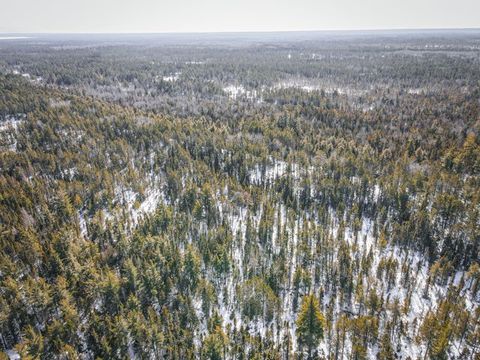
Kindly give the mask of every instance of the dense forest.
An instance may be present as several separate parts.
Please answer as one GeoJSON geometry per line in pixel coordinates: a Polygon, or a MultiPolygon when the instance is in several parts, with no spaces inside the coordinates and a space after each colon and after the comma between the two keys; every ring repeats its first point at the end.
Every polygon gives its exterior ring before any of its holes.
{"type": "Polygon", "coordinates": [[[187,35],[89,36],[48,36],[0,41],[0,359],[480,359],[480,32],[473,31],[410,32],[187,35]]]}

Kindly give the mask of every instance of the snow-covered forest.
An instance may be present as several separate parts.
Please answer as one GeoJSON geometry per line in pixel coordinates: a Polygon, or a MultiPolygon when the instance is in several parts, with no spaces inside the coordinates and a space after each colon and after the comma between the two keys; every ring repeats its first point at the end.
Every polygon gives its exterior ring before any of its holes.
{"type": "Polygon", "coordinates": [[[48,36],[0,41],[0,359],[480,359],[480,31],[403,32],[334,34],[302,33],[279,37],[269,34],[177,37],[173,35],[116,37],[48,36]]]}

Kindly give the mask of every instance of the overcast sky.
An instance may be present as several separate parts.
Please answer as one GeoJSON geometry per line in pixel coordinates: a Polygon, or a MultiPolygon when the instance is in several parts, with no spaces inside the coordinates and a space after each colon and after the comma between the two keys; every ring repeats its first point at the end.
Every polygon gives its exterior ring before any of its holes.
{"type": "Polygon", "coordinates": [[[102,32],[213,32],[236,31],[328,30],[383,29],[418,28],[480,28],[480,0],[229,0],[24,0],[0,0],[0,33],[43,32],[79,32],[83,33],[102,32]]]}

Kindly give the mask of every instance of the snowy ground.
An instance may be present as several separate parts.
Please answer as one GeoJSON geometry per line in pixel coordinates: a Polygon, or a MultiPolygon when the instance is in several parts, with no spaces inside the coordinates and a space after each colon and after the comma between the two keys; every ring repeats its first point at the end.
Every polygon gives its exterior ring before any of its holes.
{"type": "Polygon", "coordinates": [[[181,74],[181,72],[177,72],[175,73],[170,75],[164,76],[162,77],[163,81],[170,82],[174,82],[178,80],[181,74]]]}
{"type": "MultiPolygon", "coordinates": [[[[285,205],[281,203],[274,204],[274,215],[271,236],[271,254],[278,255],[283,246],[289,260],[286,275],[288,280],[279,297],[279,310],[271,323],[258,319],[248,321],[243,315],[238,299],[237,288],[248,278],[245,254],[247,224],[249,220],[254,228],[258,228],[264,209],[263,204],[255,214],[246,207],[241,207],[228,203],[228,186],[218,195],[217,208],[220,223],[226,223],[231,229],[234,239],[231,255],[233,260],[233,267],[230,274],[220,279],[211,274],[218,298],[216,309],[222,317],[224,327],[234,327],[238,330],[247,325],[251,335],[265,336],[270,329],[274,341],[280,345],[289,331],[293,352],[297,347],[295,332],[298,307],[294,309],[294,275],[299,265],[299,248],[304,227],[314,229],[319,224],[315,214],[290,214],[285,205]],[[281,243],[279,229],[288,234],[286,245],[281,243]]],[[[426,349],[414,341],[419,327],[417,320],[424,318],[428,311],[434,310],[446,294],[447,287],[432,283],[427,297],[423,295],[429,276],[429,267],[422,254],[393,246],[380,247],[374,231],[374,220],[366,217],[362,218],[357,229],[339,225],[347,219],[341,219],[329,208],[327,226],[322,225],[322,230],[332,239],[344,238],[349,247],[352,260],[359,259],[369,253],[373,258],[370,275],[363,278],[363,287],[367,284],[378,291],[389,305],[396,301],[400,304],[410,304],[402,318],[406,323],[405,336],[399,336],[393,347],[402,349],[400,359],[423,357],[426,349]],[[377,275],[381,263],[387,261],[396,264],[394,282],[389,284],[384,275],[377,275]],[[402,278],[407,275],[410,279],[411,290],[404,287],[402,278]]],[[[128,215],[128,222],[132,228],[142,221],[142,217],[154,212],[159,204],[166,201],[159,178],[151,174],[153,180],[142,196],[130,188],[116,187],[114,203],[128,215]]],[[[294,182],[294,190],[298,197],[300,179],[313,173],[313,167],[306,171],[297,165],[269,158],[266,164],[257,164],[252,167],[249,174],[251,185],[264,187],[289,174],[294,182]]],[[[363,314],[364,309],[354,296],[351,304],[339,303],[338,296],[324,286],[326,279],[323,274],[319,282],[310,290],[317,294],[321,288],[325,291],[322,303],[322,310],[326,311],[331,299],[337,299],[333,303],[335,316],[347,312],[353,314],[363,314]]],[[[200,328],[196,342],[200,346],[199,337],[207,334],[207,316],[203,313],[201,298],[194,298],[193,304],[200,322],[200,328]]],[[[378,201],[382,191],[378,183],[370,190],[374,201],[378,201]]],[[[334,339],[326,338],[319,347],[324,354],[328,354],[329,344],[334,339]]],[[[314,262],[304,269],[312,279],[316,278],[314,262]]],[[[378,345],[368,348],[368,358],[375,359],[378,351],[378,345]]],[[[80,228],[85,237],[87,230],[87,221],[80,215],[80,228]]],[[[473,299],[467,298],[468,309],[474,310],[479,305],[473,299]]],[[[309,239],[310,253],[315,258],[316,241],[309,239]]],[[[351,351],[351,339],[346,338],[345,355],[351,351]]],[[[457,285],[464,273],[456,272],[453,281],[457,285]]],[[[197,229],[201,232],[207,232],[207,226],[200,221],[197,229]]],[[[119,213],[107,213],[106,218],[121,218],[119,213]]],[[[338,259],[338,248],[334,248],[334,257],[338,259]]],[[[352,177],[352,185],[358,180],[352,177]]],[[[457,350],[458,355],[461,350],[461,345],[457,350]]],[[[362,289],[367,294],[368,288],[362,289]]]]}
{"type": "Polygon", "coordinates": [[[0,118],[0,138],[6,146],[6,150],[14,152],[18,151],[17,150],[17,137],[18,127],[25,122],[26,114],[18,114],[16,115],[8,115],[3,118],[4,119],[0,118]]]}

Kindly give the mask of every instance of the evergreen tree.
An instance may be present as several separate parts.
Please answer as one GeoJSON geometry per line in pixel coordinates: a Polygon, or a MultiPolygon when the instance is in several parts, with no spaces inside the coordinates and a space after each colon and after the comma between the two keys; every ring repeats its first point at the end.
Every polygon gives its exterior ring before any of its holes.
{"type": "Polygon", "coordinates": [[[326,321],[324,316],[321,312],[319,302],[313,294],[304,296],[301,308],[296,321],[298,341],[301,348],[306,345],[307,351],[307,358],[312,360],[313,351],[324,337],[324,330],[326,326],[326,321]]]}
{"type": "Polygon", "coordinates": [[[390,338],[388,331],[386,331],[383,335],[381,339],[379,352],[377,356],[378,359],[385,360],[393,360],[396,358],[390,338]]]}

